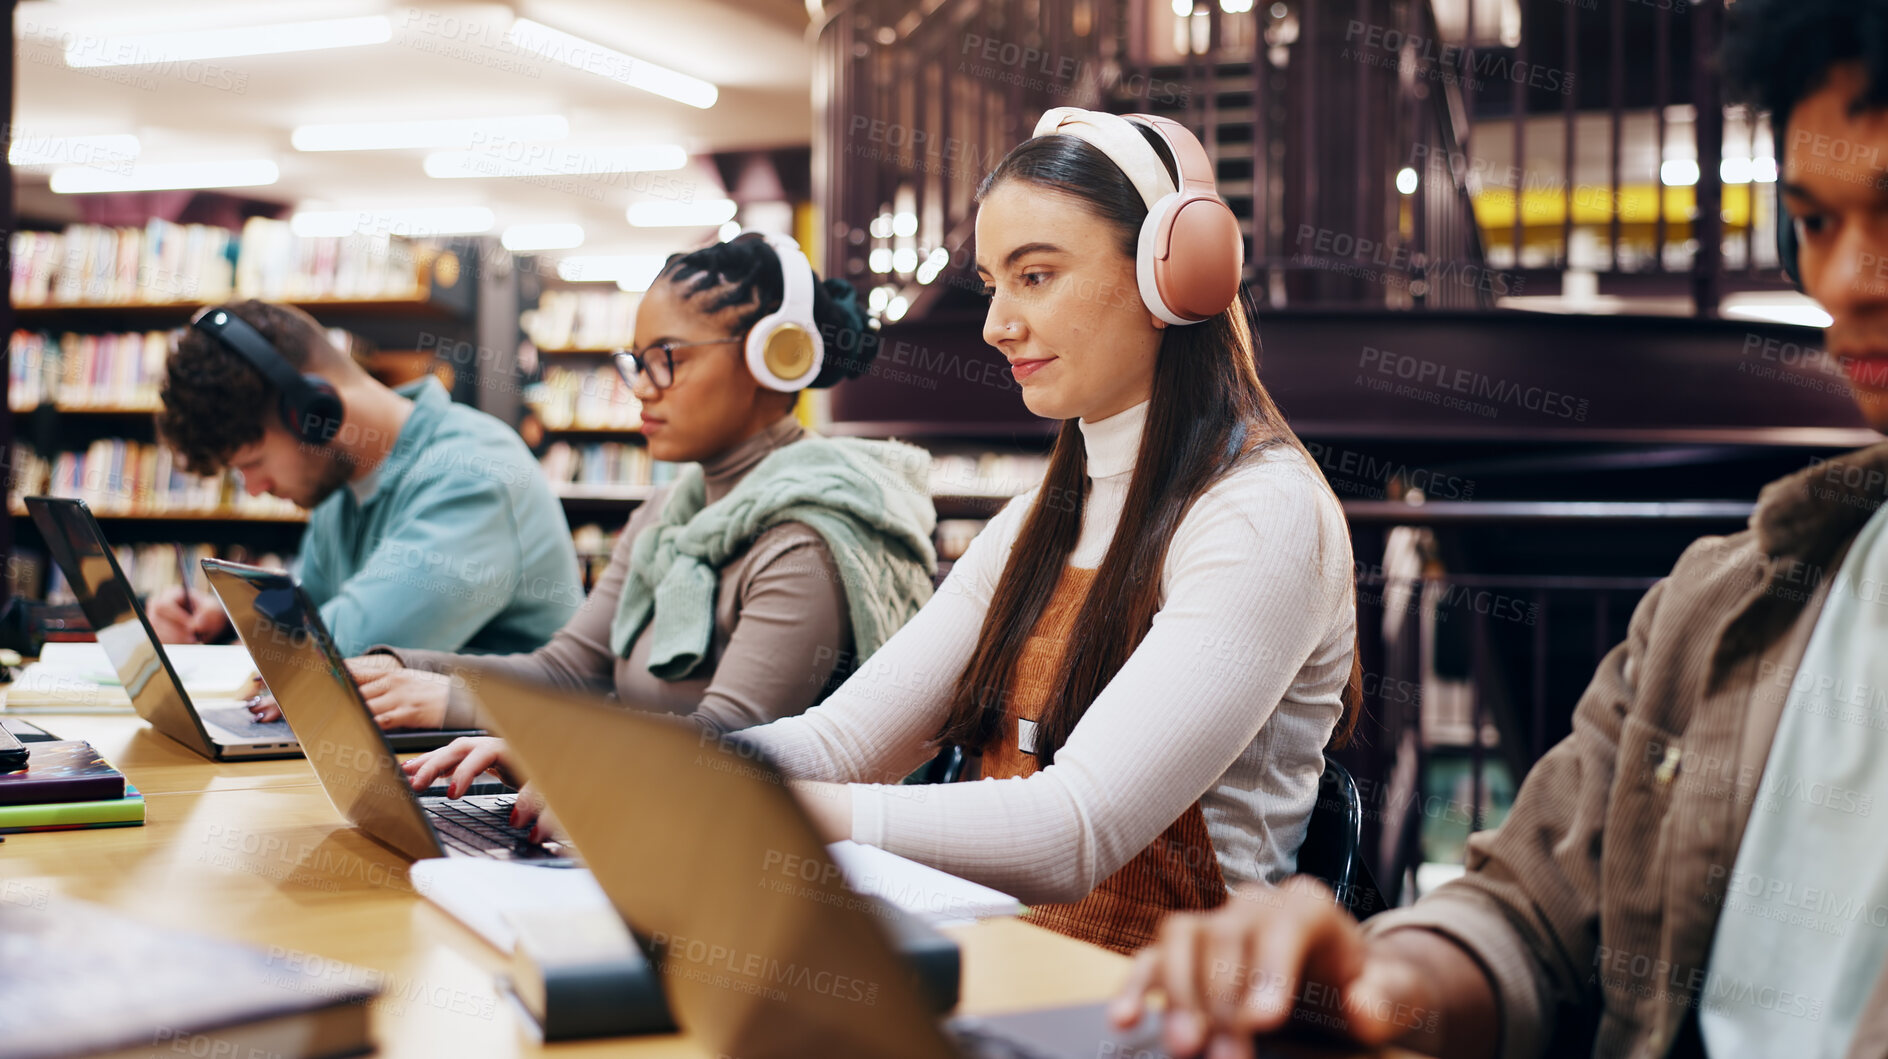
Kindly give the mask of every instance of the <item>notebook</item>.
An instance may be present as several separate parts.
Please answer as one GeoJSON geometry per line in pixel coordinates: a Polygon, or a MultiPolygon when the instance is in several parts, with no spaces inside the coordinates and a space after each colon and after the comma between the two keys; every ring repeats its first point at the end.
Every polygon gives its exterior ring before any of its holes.
{"type": "MultiPolygon", "coordinates": [[[[18,679],[6,689],[5,708],[12,712],[131,712],[133,706],[105,649],[97,642],[45,643],[40,658],[23,669],[18,679]]],[[[166,644],[163,648],[190,696],[205,699],[244,699],[259,689],[255,667],[244,647],[237,645],[166,644]]]]}
{"type": "Polygon", "coordinates": [[[0,806],[0,834],[142,825],[145,819],[145,802],[140,792],[128,782],[124,785],[124,797],[118,799],[26,805],[0,806]]]}
{"type": "MultiPolygon", "coordinates": [[[[515,940],[515,920],[520,916],[564,912],[580,915],[609,906],[609,899],[587,869],[546,869],[518,863],[472,858],[435,858],[414,862],[409,875],[416,891],[502,951],[511,953],[515,940]]],[[[884,900],[936,927],[994,916],[1020,916],[1025,907],[1014,897],[877,848],[842,840],[826,847],[855,893],[884,900]]]]}

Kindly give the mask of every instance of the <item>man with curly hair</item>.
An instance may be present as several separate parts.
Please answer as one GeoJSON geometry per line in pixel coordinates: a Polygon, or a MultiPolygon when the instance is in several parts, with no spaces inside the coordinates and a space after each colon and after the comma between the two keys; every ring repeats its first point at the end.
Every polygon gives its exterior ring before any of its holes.
{"type": "MultiPolygon", "coordinates": [[[[468,652],[519,652],[541,647],[575,612],[584,595],[575,550],[561,506],[518,434],[493,416],[451,401],[441,383],[430,377],[396,390],[382,385],[333,344],[317,321],[296,308],[251,300],[223,307],[257,332],[295,372],[324,380],[342,401],[343,420],[325,445],[303,440],[284,422],[279,391],[260,370],[220,338],[195,327],[183,329],[167,364],[157,422],[159,434],[193,474],[235,469],[250,495],[267,493],[293,501],[311,512],[301,547],[299,577],[344,655],[355,655],[376,644],[468,652]]],[[[210,595],[173,589],[152,602],[149,615],[161,639],[172,642],[211,641],[228,635],[228,618],[210,595]]]]}
{"type": "MultiPolygon", "coordinates": [[[[1123,1023],[1139,1015],[1148,992],[1166,995],[1165,1043],[1176,1056],[1251,1057],[1253,1035],[1299,1026],[1333,1027],[1363,1044],[1393,1042],[1443,1056],[1852,1057],[1888,1055],[1888,853],[1879,813],[1888,801],[1888,442],[1808,466],[1765,487],[1745,532],[1697,541],[1636,609],[1625,641],[1608,654],[1576,708],[1571,734],[1533,766],[1503,826],[1471,838],[1464,877],[1360,927],[1313,881],[1240,891],[1216,913],[1168,917],[1157,944],[1143,952],[1113,1014],[1123,1023]]],[[[1798,283],[1831,314],[1826,343],[1867,422],[1888,431],[1888,0],[1738,0],[1730,5],[1723,67],[1740,96],[1767,109],[1779,134],[1779,180],[1798,283]]]]}

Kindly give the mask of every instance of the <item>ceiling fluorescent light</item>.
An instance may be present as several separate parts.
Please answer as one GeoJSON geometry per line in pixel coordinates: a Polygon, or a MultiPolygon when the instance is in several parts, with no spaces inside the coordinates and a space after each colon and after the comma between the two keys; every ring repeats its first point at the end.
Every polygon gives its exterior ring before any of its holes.
{"type": "Polygon", "coordinates": [[[358,232],[387,234],[417,238],[443,235],[483,233],[488,231],[496,224],[493,212],[487,207],[397,207],[299,211],[291,217],[291,230],[298,236],[306,237],[351,235],[358,232]]]}
{"type": "Polygon", "coordinates": [[[512,141],[477,150],[440,152],[428,155],[422,167],[428,176],[436,178],[506,178],[637,172],[680,169],[688,162],[685,150],[677,145],[656,145],[594,148],[528,145],[512,141]]]}
{"type": "Polygon", "coordinates": [[[513,20],[507,35],[507,42],[522,51],[701,109],[712,107],[718,99],[718,89],[714,84],[626,54],[525,18],[513,20]]]}
{"type": "Polygon", "coordinates": [[[573,223],[537,223],[533,224],[518,224],[507,227],[501,235],[501,243],[505,249],[515,252],[537,251],[574,248],[582,245],[586,234],[580,225],[573,223]]]}
{"type": "Polygon", "coordinates": [[[238,160],[231,161],[154,164],[137,164],[118,171],[81,166],[60,167],[50,174],[50,188],[55,193],[74,194],[256,186],[274,184],[279,178],[279,167],[271,160],[238,160]]]}
{"type": "Polygon", "coordinates": [[[17,132],[9,148],[9,163],[14,166],[45,166],[68,165],[121,169],[129,165],[139,154],[141,146],[137,136],[129,134],[112,134],[71,136],[41,135],[17,132]]]}
{"type": "Polygon", "coordinates": [[[651,200],[633,203],[628,207],[626,216],[630,224],[639,227],[717,227],[733,219],[737,206],[732,199],[713,199],[690,203],[651,200]]]}
{"type": "Polygon", "coordinates": [[[305,152],[426,148],[469,148],[493,141],[542,141],[563,139],[569,135],[568,121],[563,115],[531,115],[533,116],[314,124],[295,127],[290,140],[296,149],[305,152]]]}
{"type": "Polygon", "coordinates": [[[65,51],[66,66],[78,68],[157,64],[219,58],[319,50],[384,43],[392,39],[392,21],[384,15],[122,36],[83,36],[74,38],[65,51]]]}
{"type": "Polygon", "coordinates": [[[624,254],[620,255],[581,255],[565,257],[557,263],[557,277],[567,282],[616,282],[626,290],[645,290],[660,271],[666,259],[663,254],[624,254]]]}

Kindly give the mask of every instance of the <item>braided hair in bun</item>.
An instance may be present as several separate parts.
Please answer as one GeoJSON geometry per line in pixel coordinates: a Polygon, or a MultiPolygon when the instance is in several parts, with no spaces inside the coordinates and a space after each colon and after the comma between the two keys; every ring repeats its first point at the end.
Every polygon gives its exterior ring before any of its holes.
{"type": "MultiPolygon", "coordinates": [[[[684,300],[710,316],[738,308],[735,329],[744,332],[763,317],[778,310],[784,298],[780,261],[770,244],[759,236],[748,232],[732,240],[715,243],[689,253],[670,255],[656,281],[670,284],[684,300]]],[[[822,389],[863,374],[877,356],[880,342],[876,323],[867,313],[856,288],[843,278],[829,278],[814,284],[813,316],[824,346],[824,365],[809,386],[822,389]]]]}

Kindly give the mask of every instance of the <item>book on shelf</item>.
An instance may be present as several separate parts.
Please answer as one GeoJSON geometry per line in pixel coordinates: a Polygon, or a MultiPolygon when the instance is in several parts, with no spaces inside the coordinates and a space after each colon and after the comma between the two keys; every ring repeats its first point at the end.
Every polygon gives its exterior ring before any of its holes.
{"type": "Polygon", "coordinates": [[[287,500],[267,495],[249,496],[242,488],[234,472],[227,470],[215,476],[195,476],[181,470],[168,446],[119,438],[99,438],[82,451],[58,452],[49,460],[23,445],[15,451],[13,496],[41,494],[82,499],[99,515],[223,514],[232,517],[295,519],[303,516],[302,510],[287,500]]]}
{"type": "Polygon", "coordinates": [[[19,412],[52,402],[63,409],[105,408],[155,411],[159,407],[158,392],[168,354],[169,342],[166,332],[52,335],[18,330],[10,338],[10,408],[19,412]]]}
{"type": "Polygon", "coordinates": [[[635,430],[641,426],[640,402],[612,364],[606,363],[586,370],[579,370],[556,364],[544,369],[542,380],[526,388],[525,399],[547,429],[610,430],[635,430]]]}
{"type": "Polygon", "coordinates": [[[10,240],[12,263],[10,283],[13,304],[18,307],[76,305],[203,302],[227,299],[233,285],[232,234],[226,229],[212,225],[180,224],[154,218],[142,227],[112,227],[88,224],[72,224],[60,232],[14,232],[10,240]]]}
{"type": "Polygon", "coordinates": [[[53,1059],[171,1055],[265,1056],[271,1059],[312,1059],[372,1052],[371,1005],[384,985],[384,974],[303,953],[261,948],[180,930],[150,926],[99,906],[43,895],[28,902],[0,902],[0,994],[7,998],[0,1022],[5,1054],[14,1059],[53,1059]]]}
{"type": "Polygon", "coordinates": [[[410,299],[427,293],[423,272],[432,252],[424,243],[384,231],[337,236],[297,236],[286,221],[250,217],[239,236],[222,227],[152,220],[140,228],[74,224],[59,232],[15,232],[9,241],[12,253],[11,292],[15,307],[215,303],[241,297],[276,301],[410,299]]]}
{"type": "MultiPolygon", "coordinates": [[[[295,556],[256,551],[241,544],[221,546],[175,541],[143,543],[123,543],[112,546],[114,556],[139,597],[146,598],[179,584],[179,557],[192,576],[192,586],[201,590],[200,560],[211,557],[274,569],[292,569],[295,556]]],[[[58,566],[49,562],[44,552],[33,548],[16,549],[7,571],[13,596],[59,604],[75,602],[75,597],[58,566]]]]}
{"type": "Polygon", "coordinates": [[[607,532],[600,524],[588,523],[572,529],[573,544],[579,559],[586,594],[592,589],[608,566],[611,556],[621,537],[624,527],[620,525],[607,532]]]}
{"type": "Polygon", "coordinates": [[[297,236],[287,221],[253,217],[245,221],[240,238],[234,286],[239,297],[278,301],[337,299],[350,300],[415,299],[427,294],[421,271],[429,252],[421,243],[383,230],[338,236],[297,236]]]}
{"type": "Polygon", "coordinates": [[[962,557],[971,543],[987,524],[987,519],[939,519],[936,525],[935,538],[937,554],[940,561],[953,561],[962,557]]]}
{"type": "Polygon", "coordinates": [[[672,481],[675,465],[652,461],[646,448],[638,444],[619,442],[599,442],[580,444],[559,441],[551,444],[540,458],[540,467],[546,478],[556,486],[579,486],[592,493],[599,493],[610,487],[647,487],[672,481]]]}
{"type": "Polygon", "coordinates": [[[1039,484],[1049,467],[1047,454],[986,452],[981,454],[933,453],[931,467],[931,487],[934,496],[1010,497],[1023,493],[1039,484]]]}
{"type": "Polygon", "coordinates": [[[0,805],[0,834],[132,826],[141,826],[145,820],[145,800],[135,787],[127,781],[122,798],[113,799],[20,805],[0,805]]]}
{"type": "Polygon", "coordinates": [[[541,295],[539,305],[520,314],[521,327],[529,338],[541,351],[580,350],[612,350],[633,345],[635,319],[641,295],[617,291],[580,291],[548,290],[541,295]]]}

